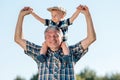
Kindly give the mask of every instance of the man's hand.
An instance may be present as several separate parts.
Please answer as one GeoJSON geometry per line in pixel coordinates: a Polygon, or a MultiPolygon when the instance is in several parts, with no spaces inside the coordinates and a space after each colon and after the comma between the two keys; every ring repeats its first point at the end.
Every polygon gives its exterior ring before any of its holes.
{"type": "Polygon", "coordinates": [[[90,14],[89,11],[88,7],[86,6],[82,6],[81,14],[82,12],[85,16],[86,15],[90,14]]]}

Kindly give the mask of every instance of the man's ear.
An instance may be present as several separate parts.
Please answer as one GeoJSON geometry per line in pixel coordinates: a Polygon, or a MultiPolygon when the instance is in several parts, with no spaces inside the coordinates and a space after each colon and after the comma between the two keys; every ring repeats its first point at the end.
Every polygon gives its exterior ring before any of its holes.
{"type": "Polygon", "coordinates": [[[60,41],[63,41],[63,37],[61,37],[62,40],[60,41]]]}

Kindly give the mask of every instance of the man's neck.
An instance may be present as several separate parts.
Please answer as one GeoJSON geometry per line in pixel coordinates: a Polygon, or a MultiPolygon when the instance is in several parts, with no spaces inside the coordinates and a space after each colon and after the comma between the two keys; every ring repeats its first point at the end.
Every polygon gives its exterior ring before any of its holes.
{"type": "Polygon", "coordinates": [[[57,48],[55,49],[50,49],[53,51],[57,51],[59,49],[57,48]]]}
{"type": "Polygon", "coordinates": [[[58,47],[54,48],[49,48],[50,50],[54,52],[54,51],[58,51],[60,48],[61,47],[58,47]]]}

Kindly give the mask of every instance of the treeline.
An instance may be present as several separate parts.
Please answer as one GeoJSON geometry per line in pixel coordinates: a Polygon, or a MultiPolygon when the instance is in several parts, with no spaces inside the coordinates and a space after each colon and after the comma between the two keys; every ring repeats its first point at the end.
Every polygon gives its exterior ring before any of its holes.
{"type": "MultiPolygon", "coordinates": [[[[107,74],[103,76],[99,76],[95,74],[97,73],[95,71],[88,68],[84,68],[86,69],[83,69],[80,73],[76,75],[76,80],[120,80],[120,73],[116,73],[112,74],[114,73],[107,74]]],[[[38,74],[36,74],[32,76],[30,80],[38,80],[38,74]]],[[[18,76],[13,80],[27,80],[24,78],[20,78],[22,77],[18,76]]],[[[101,69],[101,71],[102,71],[102,70],[101,69]]]]}

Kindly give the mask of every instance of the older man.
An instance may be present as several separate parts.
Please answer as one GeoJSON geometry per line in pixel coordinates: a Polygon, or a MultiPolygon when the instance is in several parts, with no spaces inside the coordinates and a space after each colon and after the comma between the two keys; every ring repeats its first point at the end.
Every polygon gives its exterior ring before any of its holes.
{"type": "Polygon", "coordinates": [[[36,62],[38,66],[38,70],[39,76],[38,80],[75,80],[74,69],[74,64],[87,52],[88,48],[92,42],[93,43],[96,39],[96,37],[93,25],[91,16],[89,10],[87,6],[82,6],[82,8],[83,8],[81,12],[85,15],[86,20],[87,24],[87,37],[81,41],[71,46],[69,46],[70,54],[71,55],[67,56],[63,55],[61,47],[60,47],[62,40],[63,35],[60,29],[56,27],[48,27],[45,31],[45,41],[49,49],[48,49],[46,57],[39,54],[41,46],[39,46],[22,38],[22,27],[24,16],[25,16],[31,12],[29,7],[26,7],[21,10],[19,15],[18,20],[16,27],[15,36],[15,42],[19,44],[25,51],[25,55],[26,54],[33,58],[36,62]],[[68,59],[68,63],[67,61],[68,59]]]}

